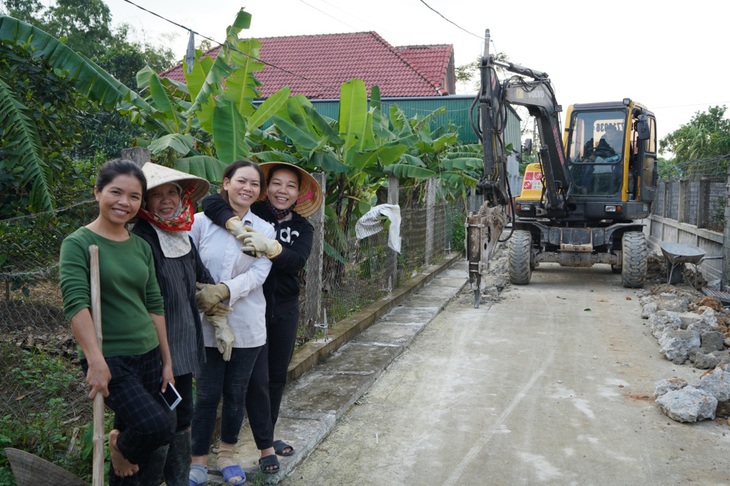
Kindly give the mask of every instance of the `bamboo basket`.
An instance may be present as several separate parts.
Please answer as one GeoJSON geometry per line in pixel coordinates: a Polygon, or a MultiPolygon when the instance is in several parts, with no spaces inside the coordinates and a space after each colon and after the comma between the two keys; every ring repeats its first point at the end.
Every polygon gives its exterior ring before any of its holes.
{"type": "Polygon", "coordinates": [[[14,477],[18,486],[36,486],[40,484],[45,484],[63,486],[87,486],[86,483],[73,474],[58,466],[35,455],[28,452],[13,448],[5,448],[5,452],[9,460],[14,477]]]}

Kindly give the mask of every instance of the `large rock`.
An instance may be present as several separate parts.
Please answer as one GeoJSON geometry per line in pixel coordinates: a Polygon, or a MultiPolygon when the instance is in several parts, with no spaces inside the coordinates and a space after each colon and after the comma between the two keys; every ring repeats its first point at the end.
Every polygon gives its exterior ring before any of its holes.
{"type": "Polygon", "coordinates": [[[671,293],[661,293],[660,298],[659,307],[664,310],[676,312],[684,312],[688,311],[690,302],[689,298],[685,296],[681,296],[681,297],[671,293]]]}
{"type": "Polygon", "coordinates": [[[714,419],[718,401],[714,396],[707,392],[690,386],[686,386],[678,390],[672,390],[658,397],[656,401],[663,413],[672,419],[679,422],[696,422],[707,419],[714,419]]]}
{"type": "Polygon", "coordinates": [[[713,396],[720,402],[730,401],[730,373],[719,368],[716,368],[710,372],[704,373],[700,378],[697,388],[711,394],[713,396]]]}
{"type": "Polygon", "coordinates": [[[661,380],[655,383],[655,397],[659,397],[670,391],[679,390],[687,386],[688,385],[687,381],[681,378],[673,378],[661,380]]]}
{"type": "Polygon", "coordinates": [[[642,309],[641,318],[644,319],[648,319],[654,315],[658,310],[658,304],[655,302],[648,302],[642,305],[642,309]]]}
{"type": "Polygon", "coordinates": [[[702,352],[701,348],[690,351],[689,356],[689,360],[694,364],[695,368],[702,369],[712,369],[718,366],[721,361],[720,357],[713,352],[709,353],[702,352]]]}
{"type": "Polygon", "coordinates": [[[658,339],[666,330],[674,330],[682,328],[682,320],[679,313],[666,311],[659,311],[649,317],[649,324],[652,334],[658,339]]]}
{"type": "Polygon", "coordinates": [[[700,347],[701,342],[699,332],[688,330],[676,329],[678,330],[667,330],[659,337],[658,342],[661,347],[660,352],[669,360],[676,364],[684,364],[688,359],[690,352],[700,347]]]}
{"type": "Polygon", "coordinates": [[[713,331],[707,331],[701,332],[700,336],[701,344],[701,348],[703,352],[721,351],[725,348],[724,339],[723,333],[714,329],[713,331]]]}
{"type": "Polygon", "coordinates": [[[683,322],[686,324],[683,328],[700,331],[701,332],[714,330],[718,330],[718,320],[716,312],[712,309],[708,307],[703,307],[701,313],[690,313],[682,314],[683,322]]]}

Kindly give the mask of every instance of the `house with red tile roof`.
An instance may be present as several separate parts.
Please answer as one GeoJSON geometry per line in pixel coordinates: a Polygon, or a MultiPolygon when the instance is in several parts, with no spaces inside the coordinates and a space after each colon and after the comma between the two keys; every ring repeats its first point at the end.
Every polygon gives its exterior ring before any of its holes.
{"type": "MultiPolygon", "coordinates": [[[[381,97],[428,97],[455,94],[455,76],[454,53],[452,45],[425,45],[394,47],[375,32],[311,35],[258,38],[261,43],[260,58],[266,65],[263,71],[255,72],[256,77],[262,84],[260,90],[265,99],[284,86],[289,86],[293,94],[301,94],[311,99],[339,99],[341,84],[353,78],[363,79],[369,91],[372,86],[379,86],[381,97]]],[[[182,64],[161,73],[161,76],[184,82],[182,64]]],[[[205,55],[216,58],[220,46],[207,51],[205,55]]]]}

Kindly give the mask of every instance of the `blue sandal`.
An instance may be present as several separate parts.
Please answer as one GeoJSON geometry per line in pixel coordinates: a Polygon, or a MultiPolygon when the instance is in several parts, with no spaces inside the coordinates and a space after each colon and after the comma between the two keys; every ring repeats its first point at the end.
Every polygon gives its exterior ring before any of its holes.
{"type": "Polygon", "coordinates": [[[224,469],[219,469],[223,476],[227,484],[238,486],[242,485],[246,483],[246,477],[245,473],[239,465],[232,465],[222,468],[224,469]],[[231,479],[237,477],[241,477],[240,481],[232,482],[231,479]]]}

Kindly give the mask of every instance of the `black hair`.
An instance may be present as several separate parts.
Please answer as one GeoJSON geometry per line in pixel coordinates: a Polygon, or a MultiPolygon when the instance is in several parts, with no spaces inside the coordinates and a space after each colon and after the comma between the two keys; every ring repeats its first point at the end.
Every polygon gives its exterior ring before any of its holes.
{"type": "MultiPolygon", "coordinates": [[[[265,181],[264,174],[261,168],[255,163],[249,160],[241,159],[242,160],[235,161],[228,165],[224,170],[222,181],[226,179],[230,181],[238,169],[248,167],[253,167],[257,172],[259,176],[260,187],[262,191],[265,181]]],[[[229,204],[228,192],[223,188],[223,184],[221,184],[220,194],[225,201],[229,204]]]]}
{"type": "Polygon", "coordinates": [[[283,164],[278,164],[271,167],[268,172],[268,177],[266,182],[268,187],[269,183],[270,184],[274,174],[278,171],[283,170],[287,170],[295,174],[298,182],[298,185],[301,189],[302,182],[302,178],[301,171],[289,165],[283,164]]]}
{"type": "Polygon", "coordinates": [[[131,160],[118,158],[119,159],[112,159],[102,165],[98,172],[95,187],[100,192],[119,175],[128,175],[137,178],[141,184],[142,188],[142,195],[145,195],[147,187],[147,180],[141,168],[131,160]]]}

